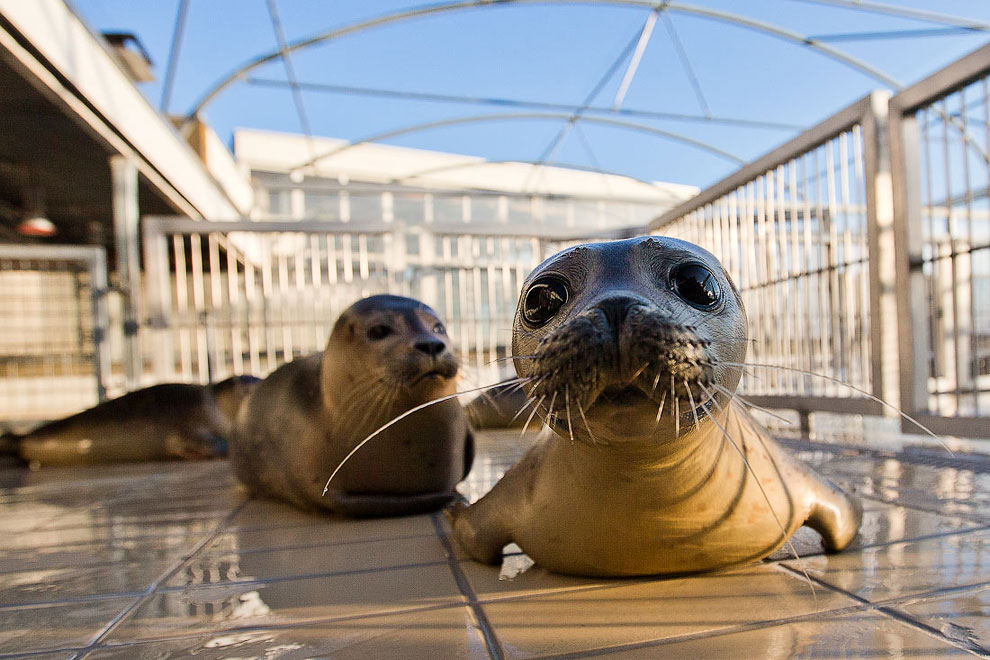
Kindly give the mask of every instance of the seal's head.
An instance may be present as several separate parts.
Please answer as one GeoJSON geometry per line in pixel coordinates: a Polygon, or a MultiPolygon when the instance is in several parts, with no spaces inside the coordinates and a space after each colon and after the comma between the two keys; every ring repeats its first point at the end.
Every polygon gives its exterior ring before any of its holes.
{"type": "Polygon", "coordinates": [[[433,310],[417,300],[393,295],[376,295],[357,301],[341,315],[334,327],[324,353],[321,377],[324,401],[331,407],[334,396],[341,397],[341,392],[364,392],[364,398],[389,397],[393,402],[416,405],[454,392],[458,363],[452,352],[445,327],[433,310]]]}
{"type": "Polygon", "coordinates": [[[670,440],[687,431],[714,406],[725,406],[739,379],[741,370],[723,363],[743,363],[746,351],[747,323],[741,297],[716,257],[696,245],[667,237],[643,237],[619,241],[582,245],[561,252],[541,264],[524,282],[513,327],[513,351],[519,376],[531,378],[527,386],[543,419],[558,432],[586,442],[609,443],[670,440]]]}

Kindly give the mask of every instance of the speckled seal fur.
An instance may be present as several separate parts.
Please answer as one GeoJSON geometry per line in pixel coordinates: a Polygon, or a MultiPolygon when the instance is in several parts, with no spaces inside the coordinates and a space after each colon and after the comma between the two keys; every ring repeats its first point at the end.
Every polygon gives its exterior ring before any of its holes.
{"type": "Polygon", "coordinates": [[[820,532],[826,551],[840,551],[854,539],[862,517],[854,499],[783,450],[733,396],[746,355],[747,321],[739,293],[718,261],[702,248],[676,239],[648,237],[580,246],[551,257],[530,275],[523,287],[513,329],[513,352],[533,405],[550,430],[478,503],[452,510],[455,539],[477,561],[499,562],[504,545],[514,541],[542,567],[556,572],[596,576],[648,575],[705,571],[757,560],[775,551],[803,524],[820,532]]]}

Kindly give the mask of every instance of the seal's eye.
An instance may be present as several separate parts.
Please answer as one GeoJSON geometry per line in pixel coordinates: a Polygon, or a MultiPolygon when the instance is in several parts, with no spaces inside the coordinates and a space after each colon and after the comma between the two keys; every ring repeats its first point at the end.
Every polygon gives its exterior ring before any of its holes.
{"type": "Polygon", "coordinates": [[[437,334],[445,334],[446,331],[444,325],[441,323],[437,323],[433,328],[433,332],[437,334]]]}
{"type": "Polygon", "coordinates": [[[567,300],[568,296],[568,290],[565,284],[558,279],[546,279],[535,283],[529,288],[526,295],[523,308],[523,316],[528,323],[535,326],[540,326],[546,323],[557,313],[567,300]]]}
{"type": "Polygon", "coordinates": [[[674,290],[683,300],[696,307],[706,309],[715,306],[721,299],[721,289],[714,274],[705,267],[699,264],[693,263],[676,268],[671,274],[671,285],[674,290]]]}
{"type": "Polygon", "coordinates": [[[372,340],[380,340],[394,333],[394,330],[390,327],[386,325],[374,325],[367,332],[368,338],[372,340]]]}

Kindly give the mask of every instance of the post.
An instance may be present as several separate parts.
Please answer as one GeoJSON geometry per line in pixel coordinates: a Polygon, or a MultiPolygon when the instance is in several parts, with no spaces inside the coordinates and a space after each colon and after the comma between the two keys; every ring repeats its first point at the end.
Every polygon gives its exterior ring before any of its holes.
{"type": "MultiPolygon", "coordinates": [[[[895,407],[900,407],[900,381],[899,328],[897,310],[897,273],[894,240],[894,197],[888,119],[889,93],[877,91],[872,93],[862,122],[865,166],[867,231],[869,258],[871,329],[872,394],[895,407]]],[[[890,408],[885,407],[883,414],[887,417],[898,417],[890,408]]]]}
{"type": "Polygon", "coordinates": [[[138,174],[135,162],[123,156],[115,155],[110,158],[112,194],[112,207],[115,237],[117,286],[123,297],[123,315],[125,382],[127,390],[136,389],[140,384],[142,372],[142,357],[140,347],[138,313],[140,301],[140,272],[139,253],[140,245],[138,231],[139,214],[138,199],[138,174]]]}

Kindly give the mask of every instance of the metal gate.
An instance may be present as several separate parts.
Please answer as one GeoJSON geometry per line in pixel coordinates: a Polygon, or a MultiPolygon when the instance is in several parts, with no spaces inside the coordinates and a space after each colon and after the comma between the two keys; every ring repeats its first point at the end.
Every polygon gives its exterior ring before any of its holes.
{"type": "Polygon", "coordinates": [[[111,367],[107,342],[108,316],[106,299],[107,281],[105,253],[101,247],[0,245],[0,420],[15,426],[63,416],[96,404],[105,398],[111,367]]]}

